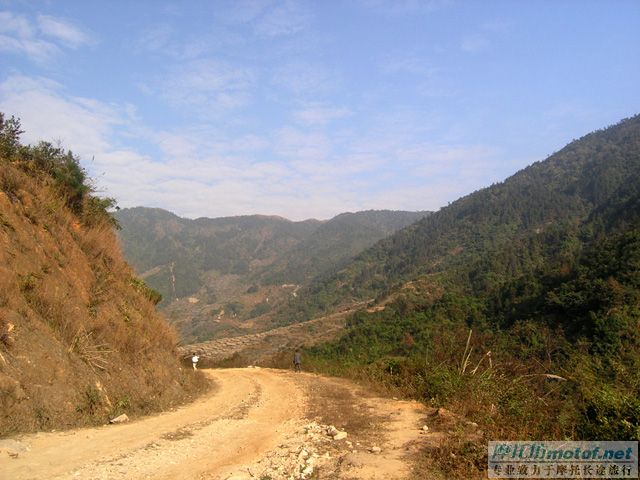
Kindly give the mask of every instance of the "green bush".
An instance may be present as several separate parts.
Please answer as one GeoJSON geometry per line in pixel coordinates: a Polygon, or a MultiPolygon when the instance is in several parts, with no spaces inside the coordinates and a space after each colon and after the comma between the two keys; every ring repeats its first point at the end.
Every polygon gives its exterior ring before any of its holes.
{"type": "Polygon", "coordinates": [[[158,292],[152,288],[148,287],[144,281],[138,278],[132,277],[129,282],[132,286],[148,300],[155,305],[156,305],[162,301],[162,295],[158,292]]]}
{"type": "MultiPolygon", "coordinates": [[[[12,117],[8,121],[0,111],[0,161],[14,161],[19,165],[29,171],[48,175],[64,197],[67,205],[85,223],[93,225],[106,221],[117,228],[117,224],[109,212],[110,209],[117,208],[115,200],[111,198],[100,198],[95,195],[95,189],[85,170],[80,163],[80,159],[70,151],[65,150],[48,142],[40,142],[33,146],[25,146],[20,144],[20,136],[22,132],[19,120],[12,117]]],[[[0,178],[0,187],[10,198],[14,197],[18,187],[15,180],[3,174],[0,178]]]]}
{"type": "Polygon", "coordinates": [[[579,426],[579,432],[580,436],[587,439],[640,441],[640,401],[639,392],[632,394],[617,391],[614,387],[606,385],[594,392],[586,401],[584,407],[582,421],[579,426]]]}

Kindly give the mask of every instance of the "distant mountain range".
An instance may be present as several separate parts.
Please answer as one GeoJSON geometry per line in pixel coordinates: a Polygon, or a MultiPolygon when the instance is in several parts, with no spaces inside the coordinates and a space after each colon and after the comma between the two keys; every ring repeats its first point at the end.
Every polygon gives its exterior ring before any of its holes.
{"type": "Polygon", "coordinates": [[[328,221],[310,220],[295,222],[278,217],[258,215],[194,220],[181,218],[165,210],[140,207],[117,211],[115,216],[122,228],[119,233],[125,256],[147,283],[163,295],[161,304],[186,340],[204,340],[219,331],[251,328],[255,325],[245,321],[276,311],[282,303],[297,295],[297,291],[317,276],[329,274],[344,266],[355,256],[381,239],[426,216],[430,212],[370,211],[341,214],[328,221]]]}
{"type": "Polygon", "coordinates": [[[187,340],[199,340],[308,319],[365,300],[375,299],[379,306],[389,302],[408,287],[418,297],[445,291],[456,291],[472,295],[485,295],[495,292],[516,279],[537,275],[550,265],[564,264],[568,270],[577,262],[581,251],[598,239],[636,223],[640,214],[640,118],[636,116],[609,128],[586,135],[541,162],[537,162],[502,182],[461,198],[435,213],[375,211],[342,214],[328,221],[293,222],[277,217],[256,216],[187,220],[162,210],[138,208],[119,211],[116,216],[123,228],[120,234],[126,256],[149,285],[164,294],[163,308],[187,340]]]}

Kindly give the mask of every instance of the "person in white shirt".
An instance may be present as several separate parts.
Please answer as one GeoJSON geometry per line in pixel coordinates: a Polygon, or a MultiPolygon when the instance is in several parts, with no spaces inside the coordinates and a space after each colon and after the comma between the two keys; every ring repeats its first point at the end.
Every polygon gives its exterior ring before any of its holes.
{"type": "Polygon", "coordinates": [[[192,357],[192,361],[193,369],[196,370],[197,370],[197,364],[199,360],[199,356],[194,352],[192,357]]]}

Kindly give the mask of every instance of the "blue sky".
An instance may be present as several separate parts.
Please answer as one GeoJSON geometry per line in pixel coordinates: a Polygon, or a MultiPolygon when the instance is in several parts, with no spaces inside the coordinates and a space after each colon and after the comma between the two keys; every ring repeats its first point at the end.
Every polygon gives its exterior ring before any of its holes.
{"type": "Polygon", "coordinates": [[[78,154],[102,194],[115,197],[123,208],[140,205],[165,208],[186,217],[258,214],[278,215],[297,220],[312,217],[324,219],[342,212],[369,209],[435,210],[465,194],[500,181],[534,161],[541,160],[575,138],[640,112],[640,1],[448,1],[444,0],[262,1],[59,1],[37,2],[0,0],[0,111],[21,117],[26,142],[58,141],[78,154]]]}

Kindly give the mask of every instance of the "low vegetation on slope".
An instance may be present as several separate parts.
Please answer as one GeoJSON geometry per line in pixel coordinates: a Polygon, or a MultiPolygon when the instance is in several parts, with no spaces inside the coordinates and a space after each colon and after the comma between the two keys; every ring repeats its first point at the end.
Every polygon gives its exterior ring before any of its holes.
{"type": "Polygon", "coordinates": [[[123,261],[113,230],[115,222],[107,211],[114,201],[94,196],[86,174],[72,153],[47,143],[27,147],[19,143],[20,125],[16,120],[0,115],[0,434],[66,427],[105,421],[107,417],[125,412],[131,414],[153,411],[181,401],[205,386],[202,377],[182,369],[175,355],[176,334],[155,311],[156,294],[134,277],[132,269],[123,261]]]}
{"type": "MultiPolygon", "coordinates": [[[[480,424],[485,439],[563,439],[640,440],[640,203],[640,116],[575,142],[547,160],[530,167],[503,183],[469,196],[368,250],[342,275],[350,294],[359,288],[387,299],[385,309],[375,308],[351,316],[345,333],[338,341],[306,350],[306,359],[316,370],[372,379],[436,406],[445,406],[480,424]]],[[[468,443],[462,434],[441,451],[425,453],[450,477],[473,477],[487,467],[482,442],[468,443]]],[[[331,303],[341,292],[328,282],[320,292],[331,303]]]]}

